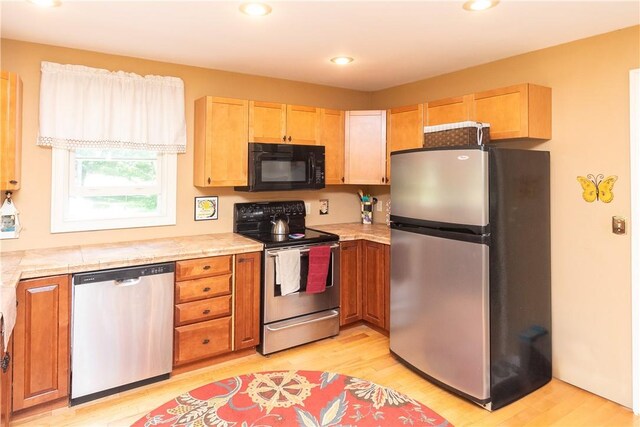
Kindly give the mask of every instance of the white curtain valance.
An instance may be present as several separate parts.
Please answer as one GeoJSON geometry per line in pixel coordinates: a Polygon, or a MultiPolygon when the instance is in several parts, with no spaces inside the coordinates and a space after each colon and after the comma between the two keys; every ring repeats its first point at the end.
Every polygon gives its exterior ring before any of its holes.
{"type": "Polygon", "coordinates": [[[186,127],[184,103],[184,84],[180,78],[149,75],[145,76],[119,71],[114,72],[78,65],[41,62],[41,79],[38,145],[69,149],[78,148],[119,148],[149,150],[167,153],[180,153],[186,151],[186,127]]]}

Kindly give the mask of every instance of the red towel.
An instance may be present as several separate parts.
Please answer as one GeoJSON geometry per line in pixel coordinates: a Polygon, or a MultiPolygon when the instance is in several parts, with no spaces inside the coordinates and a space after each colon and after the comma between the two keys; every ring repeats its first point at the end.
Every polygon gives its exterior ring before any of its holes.
{"type": "Polygon", "coordinates": [[[321,293],[325,291],[327,277],[331,254],[331,250],[329,246],[314,246],[310,248],[309,255],[309,263],[307,280],[306,291],[308,293],[321,293]]]}

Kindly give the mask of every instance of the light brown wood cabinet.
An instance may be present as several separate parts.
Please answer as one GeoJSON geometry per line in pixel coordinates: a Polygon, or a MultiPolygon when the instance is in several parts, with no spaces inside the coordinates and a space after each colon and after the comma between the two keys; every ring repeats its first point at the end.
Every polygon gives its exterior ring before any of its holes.
{"type": "Polygon", "coordinates": [[[69,365],[70,283],[69,276],[63,275],[38,279],[24,280],[19,283],[17,290],[17,319],[13,334],[14,349],[13,358],[13,398],[12,411],[16,411],[59,399],[67,396],[69,388],[69,365]]]}
{"type": "Polygon", "coordinates": [[[343,326],[357,321],[362,320],[362,266],[361,253],[362,241],[356,240],[357,241],[340,242],[340,325],[343,326]]]}
{"type": "Polygon", "coordinates": [[[175,310],[174,315],[174,366],[192,362],[232,351],[232,265],[233,255],[195,259],[176,262],[175,310]]]}
{"type": "Polygon", "coordinates": [[[521,84],[513,86],[473,94],[473,119],[480,122],[489,123],[491,140],[496,140],[520,138],[551,139],[551,88],[530,84],[521,84]]]}
{"type": "Polygon", "coordinates": [[[287,143],[305,145],[318,145],[319,137],[320,109],[315,107],[294,105],[257,101],[249,101],[249,141],[265,143],[287,143]]]}
{"type": "Polygon", "coordinates": [[[389,298],[390,292],[389,245],[364,240],[341,242],[340,271],[341,288],[340,325],[342,326],[362,320],[387,331],[389,330],[389,312],[390,302],[389,298]]]}
{"type": "Polygon", "coordinates": [[[325,146],[325,181],[326,185],[345,184],[344,164],[345,126],[345,118],[344,111],[328,109],[321,109],[320,116],[320,145],[325,146]]]}
{"type": "Polygon", "coordinates": [[[345,180],[347,184],[381,185],[385,183],[386,165],[386,110],[364,110],[362,111],[346,111],[345,116],[345,180]]]}
{"type": "Polygon", "coordinates": [[[386,158],[386,164],[385,183],[390,183],[390,153],[394,151],[422,147],[424,138],[423,113],[424,104],[416,104],[387,110],[387,138],[386,147],[387,151],[386,158]]]}
{"type": "Polygon", "coordinates": [[[248,149],[248,101],[244,100],[206,96],[195,101],[194,132],[194,185],[198,187],[237,186],[247,185],[248,149]]]}
{"type": "Polygon", "coordinates": [[[22,127],[21,123],[22,111],[22,83],[20,78],[17,74],[4,71],[0,71],[0,190],[7,191],[12,191],[20,188],[21,170],[21,148],[22,140],[21,135],[22,127]]]}
{"type": "Polygon", "coordinates": [[[472,120],[473,95],[464,95],[466,96],[455,97],[433,101],[424,104],[424,126],[429,126],[472,120]]]}
{"type": "MultiPolygon", "coordinates": [[[[11,359],[13,356],[13,338],[11,338],[8,346],[3,353],[0,359],[1,363],[0,378],[0,427],[5,427],[9,426],[11,415],[12,367],[11,359]]],[[[0,347],[4,347],[4,327],[0,327],[0,337],[1,341],[0,347]]]]}
{"type": "Polygon", "coordinates": [[[261,252],[252,253],[240,254],[235,256],[235,293],[234,336],[235,343],[234,350],[238,350],[257,346],[260,341],[260,308],[261,252]]]}

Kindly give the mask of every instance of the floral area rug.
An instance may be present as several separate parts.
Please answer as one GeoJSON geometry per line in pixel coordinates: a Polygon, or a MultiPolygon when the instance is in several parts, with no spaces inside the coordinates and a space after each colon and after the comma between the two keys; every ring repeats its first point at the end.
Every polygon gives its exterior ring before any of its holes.
{"type": "Polygon", "coordinates": [[[271,371],[238,376],[209,384],[181,395],[154,410],[136,422],[134,426],[151,426],[162,425],[200,427],[209,426],[226,427],[301,426],[310,427],[333,426],[451,426],[447,420],[420,403],[392,389],[361,379],[327,372],[309,371],[271,371]]]}

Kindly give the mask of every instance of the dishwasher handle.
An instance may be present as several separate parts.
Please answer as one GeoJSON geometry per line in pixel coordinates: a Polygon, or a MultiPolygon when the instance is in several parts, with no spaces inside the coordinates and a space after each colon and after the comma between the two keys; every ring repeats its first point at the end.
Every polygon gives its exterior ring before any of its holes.
{"type": "Polygon", "coordinates": [[[138,278],[118,279],[114,280],[116,286],[120,286],[123,287],[128,286],[132,286],[136,285],[140,283],[142,279],[142,277],[136,277],[138,278]]]}

